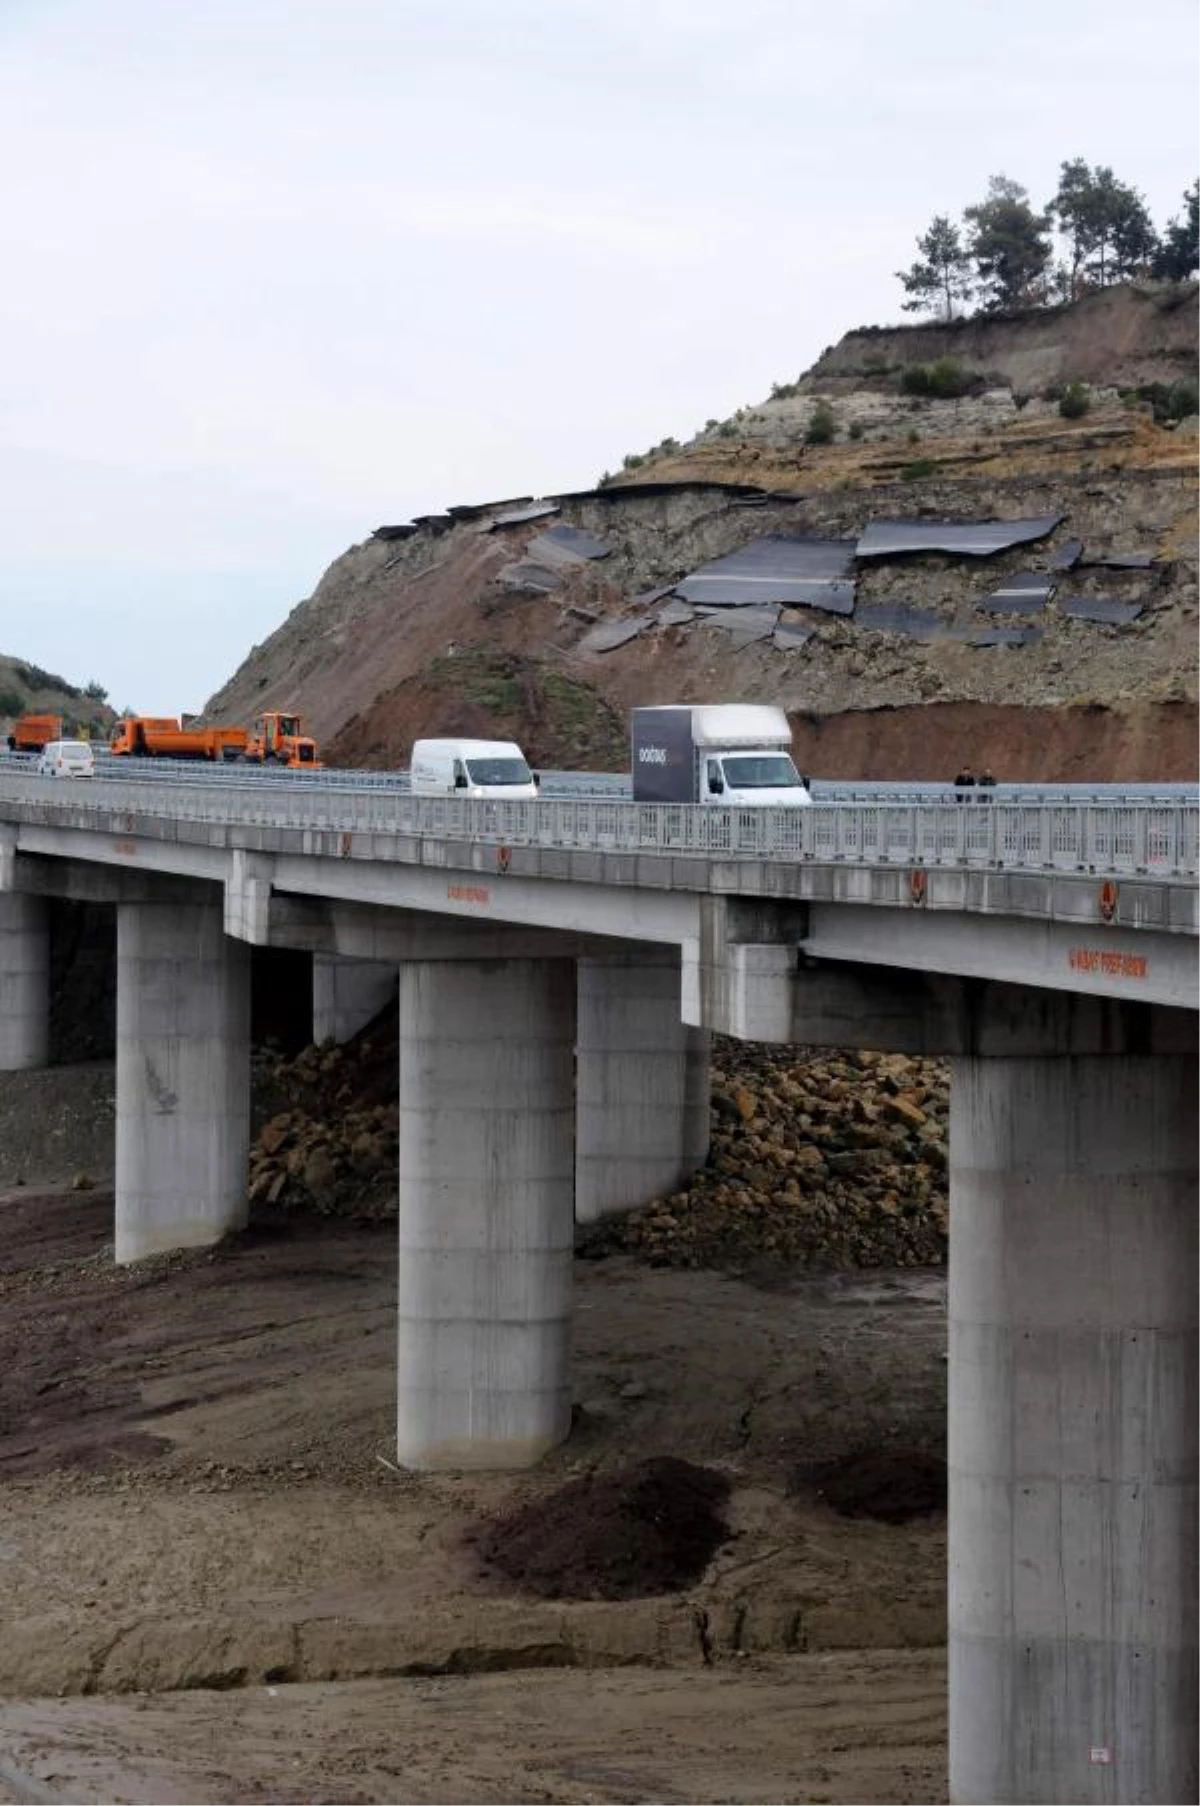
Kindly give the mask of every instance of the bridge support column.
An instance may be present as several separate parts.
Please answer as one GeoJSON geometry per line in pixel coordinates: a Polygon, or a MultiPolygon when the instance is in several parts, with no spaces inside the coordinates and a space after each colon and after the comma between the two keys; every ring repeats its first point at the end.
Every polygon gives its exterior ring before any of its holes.
{"type": "Polygon", "coordinates": [[[225,936],[219,904],[121,904],[118,909],[116,1112],[116,1261],[126,1263],[157,1252],[211,1244],[246,1222],[249,1120],[250,946],[225,936]]]}
{"type": "Polygon", "coordinates": [[[636,1207],[681,1185],[708,1155],[710,1032],[685,1025],[680,1018],[680,958],[677,950],[664,947],[578,961],[577,1106],[575,1213],[580,1222],[636,1207]]]}
{"type": "Polygon", "coordinates": [[[0,893],[0,1072],[41,1067],[47,1064],[49,1052],[49,944],[48,905],[41,897],[0,893]]]}
{"type": "Polygon", "coordinates": [[[569,960],[404,963],[400,968],[399,1157],[398,1459],[415,1469],[518,1468],[532,1465],[569,1432],[572,1259],[574,966],[569,960]]]}
{"type": "Polygon", "coordinates": [[[317,953],[313,957],[313,1041],[319,1043],[329,1039],[342,1044],[350,1039],[379,1013],[396,995],[397,969],[396,964],[346,958],[317,953]]]}
{"type": "Polygon", "coordinates": [[[1109,1055],[1087,1057],[958,1059],[952,1067],[949,1430],[950,1799],[957,1802],[1177,1801],[1197,1798],[1196,1060],[1190,1056],[1109,1055]]]}

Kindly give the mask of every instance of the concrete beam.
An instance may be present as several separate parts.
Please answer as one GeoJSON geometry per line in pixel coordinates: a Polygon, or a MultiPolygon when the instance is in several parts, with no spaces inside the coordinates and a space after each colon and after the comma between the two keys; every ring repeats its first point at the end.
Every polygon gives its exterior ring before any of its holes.
{"type": "Polygon", "coordinates": [[[394,965],[416,961],[563,958],[619,951],[626,943],[598,936],[585,936],[517,924],[465,921],[454,917],[323,898],[311,898],[275,893],[270,898],[269,943],[334,957],[394,965]]]}
{"type": "Polygon", "coordinates": [[[224,931],[230,937],[261,946],[269,943],[270,913],[275,866],[275,859],[267,854],[235,848],[230,854],[225,876],[224,903],[224,931]]]}
{"type": "Polygon", "coordinates": [[[417,1469],[526,1468],[565,1438],[571,1425],[570,1342],[573,1241],[573,1050],[575,1026],[575,970],[570,961],[510,961],[475,964],[436,962],[403,965],[400,980],[398,1407],[398,1460],[417,1469]]]}
{"type": "Polygon", "coordinates": [[[18,848],[21,854],[39,855],[56,860],[76,860],[88,865],[110,866],[123,870],[223,882],[229,854],[221,843],[221,831],[206,824],[177,823],[174,837],[151,831],[162,823],[147,824],[150,831],[142,831],[135,816],[115,814],[99,826],[84,807],[77,810],[78,819],[55,826],[25,821],[18,827],[18,848]]]}
{"type": "Polygon", "coordinates": [[[578,961],[578,1015],[576,1059],[575,1215],[585,1223],[612,1212],[629,1210],[681,1185],[707,1157],[709,1130],[709,1036],[706,1030],[686,1027],[680,1017],[680,958],[674,950],[650,948],[578,961]]]}
{"type": "Polygon", "coordinates": [[[950,1798],[957,1802],[1177,1802],[1197,1798],[1197,1064],[1195,1058],[1110,1054],[1076,1059],[957,1059],[952,1072],[950,1133],[949,1578],[950,1798]]]}
{"type": "Polygon", "coordinates": [[[695,932],[682,940],[681,1013],[685,1022],[743,1038],[779,1039],[786,1008],[786,978],[798,966],[797,945],[809,930],[806,905],[721,894],[699,899],[695,932]],[[759,955],[767,982],[746,992],[745,970],[758,970],[759,955]],[[761,1017],[769,1029],[762,1034],[736,1025],[752,1016],[761,1017]]]}
{"type": "Polygon", "coordinates": [[[678,945],[697,930],[699,897],[670,889],[625,888],[599,882],[549,882],[497,869],[495,846],[457,847],[452,854],[427,843],[416,843],[428,862],[417,864],[382,858],[374,862],[363,856],[370,837],[364,835],[362,848],[343,859],[281,853],[275,857],[274,889],[296,896],[321,897],[432,914],[482,925],[518,925],[572,933],[678,945]]]}
{"type": "Polygon", "coordinates": [[[939,912],[913,907],[887,910],[867,905],[813,905],[799,951],[805,956],[892,966],[1193,1008],[1200,993],[1200,943],[1191,935],[1103,922],[1094,911],[1087,922],[1035,921],[991,914],[939,912]]]}
{"type": "Polygon", "coordinates": [[[98,864],[78,859],[59,859],[21,852],[16,858],[11,889],[25,895],[84,903],[115,905],[126,903],[193,903],[217,896],[215,885],[208,880],[175,876],[170,873],[98,864]]]}
{"type": "Polygon", "coordinates": [[[213,905],[121,905],[117,920],[116,1201],[115,1252],[118,1264],[177,1248],[209,1245],[246,1222],[249,1130],[250,948],[223,935],[221,907],[213,905]]]}
{"type": "Polygon", "coordinates": [[[911,969],[808,959],[794,947],[729,945],[715,967],[693,966],[684,988],[686,1019],[737,1038],[787,1044],[883,1049],[917,1054],[1050,1055],[1116,1052],[1186,1052],[1196,1050],[1200,1021],[1194,1009],[1166,1007],[1144,1002],[957,977],[911,969]]]}

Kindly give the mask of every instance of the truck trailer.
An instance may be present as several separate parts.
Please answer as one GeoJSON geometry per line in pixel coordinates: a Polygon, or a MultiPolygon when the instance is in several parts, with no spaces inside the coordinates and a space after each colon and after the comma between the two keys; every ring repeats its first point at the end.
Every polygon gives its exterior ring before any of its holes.
{"type": "Polygon", "coordinates": [[[716,804],[722,806],[805,806],[811,802],[810,792],[791,759],[791,731],[784,710],[770,705],[727,704],[723,705],[682,705],[634,708],[631,721],[632,793],[635,802],[716,804]]]}
{"type": "Polygon", "coordinates": [[[44,713],[40,714],[22,714],[7,737],[8,750],[15,752],[42,752],[48,743],[62,739],[63,734],[63,720],[60,715],[44,713]]]}
{"type": "Polygon", "coordinates": [[[143,756],[212,761],[237,759],[244,756],[248,738],[246,730],[240,727],[185,727],[177,717],[126,717],[115,723],[110,736],[110,752],[117,756],[143,756]]]}

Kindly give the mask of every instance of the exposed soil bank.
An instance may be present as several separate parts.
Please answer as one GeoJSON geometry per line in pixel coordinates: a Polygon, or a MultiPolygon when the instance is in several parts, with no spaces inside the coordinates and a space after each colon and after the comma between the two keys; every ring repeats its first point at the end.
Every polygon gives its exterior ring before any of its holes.
{"type": "Polygon", "coordinates": [[[889,1806],[945,1800],[945,1675],[941,1652],[874,1652],[745,1661],[734,1668],[647,1672],[553,1673],[262,1687],[233,1693],[185,1693],[141,1699],[40,1700],[0,1703],[0,1801],[55,1798],[81,1802],[287,1801],[339,1803],[373,1802],[627,1802],[881,1802],[889,1806]],[[5,1791],[4,1766],[34,1784],[23,1792],[5,1791]]]}
{"type": "Polygon", "coordinates": [[[989,766],[1000,782],[1046,783],[1195,782],[1200,766],[1197,705],[1191,701],[1138,703],[1122,711],[1098,705],[1023,708],[993,704],[953,702],[847,712],[826,716],[792,715],[793,742],[799,769],[821,778],[949,782],[964,761],[977,771],[989,766]]]}

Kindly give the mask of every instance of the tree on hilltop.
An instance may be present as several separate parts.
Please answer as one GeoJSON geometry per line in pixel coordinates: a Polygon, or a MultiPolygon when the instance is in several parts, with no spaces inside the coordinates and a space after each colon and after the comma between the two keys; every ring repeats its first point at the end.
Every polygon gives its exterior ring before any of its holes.
{"type": "Polygon", "coordinates": [[[1195,275],[1200,268],[1200,179],[1184,192],[1184,216],[1169,221],[1158,247],[1152,266],[1152,275],[1168,280],[1184,281],[1195,275]]]}
{"type": "Polygon", "coordinates": [[[1160,243],[1144,200],[1137,190],[1117,180],[1111,168],[1098,165],[1091,169],[1083,158],[1075,158],[1061,164],[1059,188],[1049,205],[1049,212],[1056,216],[1070,249],[1069,279],[1066,285],[1069,298],[1074,298],[1085,283],[1102,286],[1121,281],[1150,266],[1160,243]]]}
{"type": "Polygon", "coordinates": [[[1018,309],[1043,302],[1047,293],[1046,272],[1051,256],[1048,213],[1035,213],[1025,188],[1001,174],[990,178],[986,200],[965,210],[964,217],[969,227],[968,252],[974,261],[986,311],[1018,309]]]}
{"type": "Polygon", "coordinates": [[[946,216],[935,216],[926,232],[915,240],[921,257],[906,271],[895,272],[908,295],[901,307],[906,311],[936,312],[949,321],[955,316],[955,302],[967,301],[974,287],[969,254],[963,244],[959,228],[946,216]]]}

